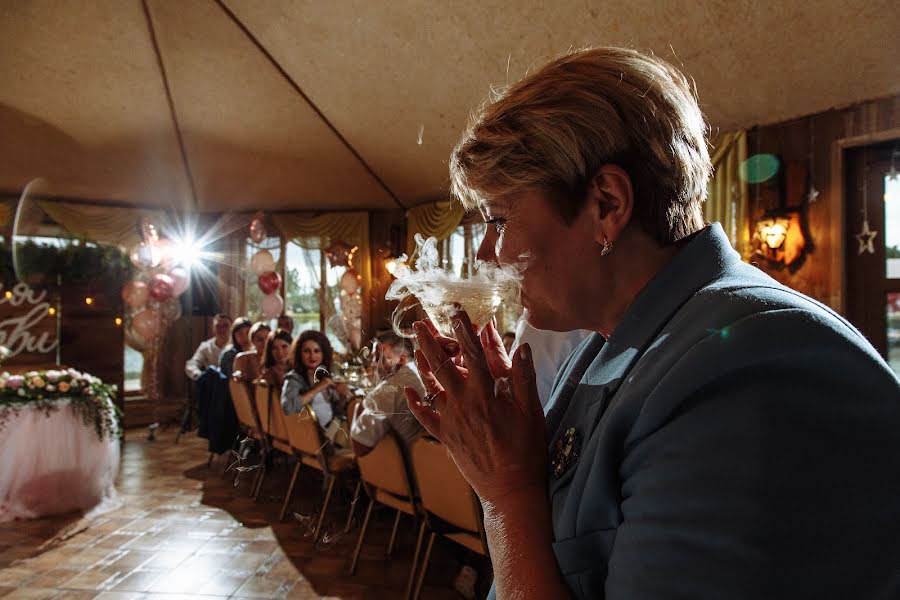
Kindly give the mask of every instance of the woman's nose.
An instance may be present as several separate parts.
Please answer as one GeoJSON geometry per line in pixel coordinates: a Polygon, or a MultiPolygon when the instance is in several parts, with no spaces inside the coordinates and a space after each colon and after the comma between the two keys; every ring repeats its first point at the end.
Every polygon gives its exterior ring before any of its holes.
{"type": "Polygon", "coordinates": [[[484,238],[483,238],[476,254],[476,259],[488,263],[497,263],[498,261],[495,250],[496,246],[496,234],[493,230],[492,226],[488,225],[484,238]]]}

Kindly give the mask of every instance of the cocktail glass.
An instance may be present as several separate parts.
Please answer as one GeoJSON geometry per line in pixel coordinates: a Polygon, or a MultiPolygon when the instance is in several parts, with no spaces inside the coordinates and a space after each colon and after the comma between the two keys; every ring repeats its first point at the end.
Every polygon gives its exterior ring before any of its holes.
{"type": "Polygon", "coordinates": [[[502,302],[507,290],[505,285],[489,282],[466,280],[439,280],[428,282],[422,282],[419,290],[411,290],[440,334],[447,337],[456,338],[452,326],[452,319],[456,312],[459,304],[466,312],[479,333],[491,319],[502,302]]]}

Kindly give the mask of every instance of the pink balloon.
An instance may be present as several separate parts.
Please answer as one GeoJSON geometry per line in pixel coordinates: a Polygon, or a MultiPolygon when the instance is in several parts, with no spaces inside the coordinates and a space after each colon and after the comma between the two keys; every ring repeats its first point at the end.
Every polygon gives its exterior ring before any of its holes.
{"type": "Polygon", "coordinates": [[[134,266],[140,269],[150,269],[159,265],[160,261],[160,254],[158,250],[155,246],[142,242],[134,246],[130,252],[129,257],[134,266]]]}
{"type": "Polygon", "coordinates": [[[361,277],[355,269],[350,268],[345,271],[340,281],[340,286],[342,290],[349,294],[354,294],[361,288],[361,277]]]}
{"type": "Polygon", "coordinates": [[[259,212],[254,217],[250,226],[250,237],[254,242],[259,243],[263,241],[267,237],[267,233],[263,213],[259,212]]]}
{"type": "Polygon", "coordinates": [[[159,264],[164,269],[168,269],[176,264],[176,246],[174,242],[167,238],[163,238],[154,244],[159,257],[159,264]]]}
{"type": "Polygon", "coordinates": [[[161,273],[154,276],[151,280],[148,287],[150,296],[154,299],[160,302],[164,302],[173,296],[174,290],[174,281],[172,277],[163,273],[161,273]]]}
{"type": "Polygon", "coordinates": [[[145,305],[149,298],[149,290],[147,284],[141,281],[134,280],[128,282],[123,286],[122,293],[123,300],[130,308],[139,308],[145,305]]]}
{"type": "Polygon", "coordinates": [[[158,308],[158,312],[163,319],[167,321],[174,321],[178,319],[182,316],[182,310],[181,301],[180,301],[173,297],[166,301],[161,303],[158,308]]]}
{"type": "Polygon", "coordinates": [[[190,282],[190,276],[187,270],[183,267],[175,267],[168,272],[173,281],[173,296],[179,296],[188,289],[190,282]]]}
{"type": "Polygon", "coordinates": [[[158,228],[148,218],[142,218],[140,221],[140,229],[142,237],[144,243],[151,245],[155,244],[159,239],[158,228]]]}
{"type": "Polygon", "coordinates": [[[262,317],[269,319],[279,316],[283,312],[284,306],[284,299],[279,294],[275,293],[263,297],[261,301],[262,317]]]}
{"type": "Polygon", "coordinates": [[[280,289],[281,285],[281,276],[275,272],[267,272],[259,276],[258,281],[258,286],[264,294],[269,295],[280,289]]]}
{"type": "Polygon", "coordinates": [[[132,319],[132,327],[137,334],[141,336],[144,340],[151,340],[155,338],[159,332],[161,323],[160,315],[154,310],[147,308],[135,314],[132,319]]]}

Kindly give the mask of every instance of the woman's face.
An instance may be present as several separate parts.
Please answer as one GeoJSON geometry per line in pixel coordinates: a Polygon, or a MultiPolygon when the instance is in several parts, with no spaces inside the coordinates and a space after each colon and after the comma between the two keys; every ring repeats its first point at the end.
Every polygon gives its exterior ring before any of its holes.
{"type": "Polygon", "coordinates": [[[290,344],[284,340],[280,339],[274,339],[272,345],[272,355],[277,365],[284,366],[288,364],[290,352],[290,344]]]}
{"type": "Polygon", "coordinates": [[[237,344],[239,350],[243,351],[249,349],[249,327],[243,327],[235,332],[234,337],[237,344]]]}
{"type": "Polygon", "coordinates": [[[259,329],[254,335],[251,341],[258,354],[261,356],[263,353],[266,340],[270,330],[264,329],[259,329]]]}
{"type": "Polygon", "coordinates": [[[301,359],[304,367],[308,370],[313,370],[322,364],[323,358],[322,350],[319,344],[313,340],[306,340],[301,347],[301,359]]]}
{"type": "Polygon", "coordinates": [[[522,283],[521,302],[528,311],[528,320],[535,328],[560,331],[576,329],[580,326],[579,311],[584,310],[585,302],[591,298],[586,288],[591,287],[591,257],[598,253],[588,217],[584,209],[570,225],[564,222],[548,194],[536,191],[522,193],[512,198],[489,201],[480,208],[487,226],[486,233],[476,257],[488,263],[525,265],[522,283]]]}

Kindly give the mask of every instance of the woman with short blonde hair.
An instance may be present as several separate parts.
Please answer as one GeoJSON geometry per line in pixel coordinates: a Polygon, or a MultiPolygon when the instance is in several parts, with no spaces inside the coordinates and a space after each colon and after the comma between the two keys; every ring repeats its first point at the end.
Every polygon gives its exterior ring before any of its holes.
{"type": "Polygon", "coordinates": [[[624,598],[895,597],[899,589],[895,560],[900,554],[900,382],[870,344],[839,315],[742,262],[718,224],[705,225],[700,212],[711,170],[702,118],[691,82],[663,60],[628,49],[600,48],[563,56],[515,83],[479,111],[450,158],[452,191],[468,207],[480,210],[488,226],[477,258],[491,263],[524,265],[521,295],[529,323],[542,330],[593,330],[562,366],[543,415],[528,343],[508,357],[497,330],[489,323],[478,337],[462,308],[453,319],[456,341],[440,338],[426,322],[415,323],[418,367],[428,394],[405,390],[412,411],[427,430],[442,441],[481,500],[498,598],[624,598]]]}

